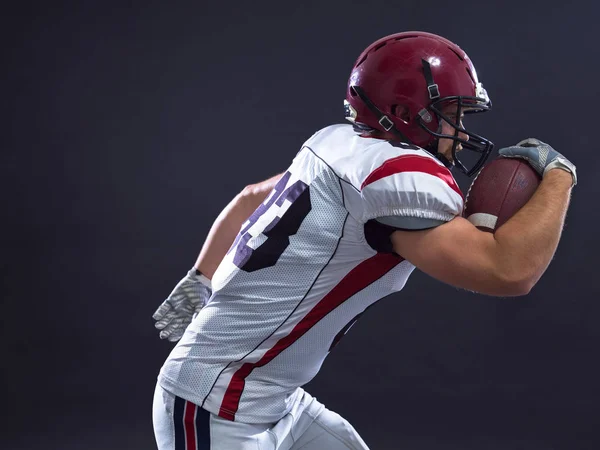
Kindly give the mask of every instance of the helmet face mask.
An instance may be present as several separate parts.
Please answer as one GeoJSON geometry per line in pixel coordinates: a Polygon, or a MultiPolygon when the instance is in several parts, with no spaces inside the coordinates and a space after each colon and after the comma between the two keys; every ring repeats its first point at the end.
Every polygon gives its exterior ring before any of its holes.
{"type": "Polygon", "coordinates": [[[461,122],[448,118],[449,105],[456,105],[456,117],[488,111],[491,107],[491,101],[482,85],[468,56],[456,45],[442,37],[425,32],[406,32],[387,36],[371,44],[357,59],[349,79],[345,105],[346,118],[361,130],[369,129],[387,133],[388,137],[418,146],[432,153],[448,166],[452,166],[449,155],[440,155],[437,148],[440,139],[452,139],[452,158],[455,166],[470,177],[482,167],[494,147],[488,139],[466,130],[461,122]],[[469,168],[457,155],[458,145],[479,155],[478,161],[469,168]],[[442,134],[442,121],[448,123],[455,131],[451,134],[442,134]]]}
{"type": "Polygon", "coordinates": [[[420,115],[417,119],[419,125],[425,130],[436,138],[430,146],[431,151],[435,149],[437,154],[437,145],[440,139],[449,139],[453,141],[452,150],[452,159],[456,167],[467,176],[471,177],[479,171],[489,156],[493,148],[493,143],[482,136],[468,130],[462,125],[462,121],[454,120],[444,113],[450,103],[457,106],[453,117],[459,118],[463,114],[467,115],[488,112],[491,108],[491,102],[487,97],[466,97],[454,96],[452,97],[446,97],[432,103],[428,108],[437,116],[439,125],[437,131],[433,131],[427,127],[420,115]],[[468,169],[465,164],[457,154],[457,148],[460,144],[462,149],[477,153],[479,157],[476,162],[468,169]],[[455,130],[453,134],[441,134],[441,122],[442,120],[455,130]],[[468,139],[461,138],[461,135],[467,135],[468,139]]]}

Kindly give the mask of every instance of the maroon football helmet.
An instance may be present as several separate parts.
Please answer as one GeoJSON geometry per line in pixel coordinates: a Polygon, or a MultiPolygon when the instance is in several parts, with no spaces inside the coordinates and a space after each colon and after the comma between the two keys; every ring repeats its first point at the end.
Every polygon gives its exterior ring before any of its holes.
{"type": "Polygon", "coordinates": [[[456,166],[470,177],[483,166],[494,145],[487,139],[468,131],[463,126],[443,114],[442,110],[449,105],[456,105],[456,117],[460,117],[461,113],[470,114],[488,111],[491,107],[491,102],[484,88],[478,80],[476,71],[470,59],[462,49],[445,38],[427,32],[404,32],[387,36],[371,44],[357,59],[348,82],[345,104],[345,117],[359,128],[367,130],[373,129],[392,133],[401,141],[416,145],[433,153],[448,166],[452,165],[445,157],[437,152],[437,141],[441,138],[453,139],[452,155],[456,166]],[[478,161],[469,169],[457,158],[456,149],[459,143],[466,149],[480,153],[478,161]],[[441,134],[441,118],[445,119],[455,130],[453,135],[441,134]],[[469,136],[468,141],[460,137],[459,132],[469,136]]]}

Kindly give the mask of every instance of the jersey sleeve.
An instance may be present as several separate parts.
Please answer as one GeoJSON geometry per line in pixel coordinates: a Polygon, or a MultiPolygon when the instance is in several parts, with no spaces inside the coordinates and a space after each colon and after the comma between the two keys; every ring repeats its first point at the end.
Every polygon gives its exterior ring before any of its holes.
{"type": "Polygon", "coordinates": [[[370,220],[375,219],[388,226],[412,230],[430,228],[448,221],[461,214],[464,202],[462,192],[448,169],[432,157],[413,154],[409,154],[388,159],[369,173],[363,181],[360,190],[361,210],[362,216],[360,221],[364,223],[370,220]]]}

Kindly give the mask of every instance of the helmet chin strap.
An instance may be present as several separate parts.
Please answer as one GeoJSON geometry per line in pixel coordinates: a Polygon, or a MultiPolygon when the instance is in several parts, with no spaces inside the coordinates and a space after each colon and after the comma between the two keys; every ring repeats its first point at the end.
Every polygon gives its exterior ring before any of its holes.
{"type": "Polygon", "coordinates": [[[451,170],[455,167],[454,163],[449,159],[442,153],[438,151],[438,147],[439,139],[436,139],[426,147],[424,149],[431,154],[443,164],[447,168],[451,170]]]}
{"type": "Polygon", "coordinates": [[[455,167],[452,161],[449,160],[446,156],[439,152],[438,152],[433,155],[438,159],[438,160],[444,164],[444,166],[448,168],[448,169],[452,169],[455,167]]]}
{"type": "MultiPolygon", "coordinates": [[[[354,86],[353,88],[359,97],[377,118],[379,123],[385,131],[390,132],[397,136],[401,142],[412,143],[409,139],[395,127],[393,122],[369,99],[360,86],[354,86]]],[[[428,89],[431,99],[439,98],[439,91],[437,90],[437,86],[433,81],[430,67],[428,62],[423,59],[423,64],[425,75],[428,85],[428,89]]],[[[433,155],[449,169],[453,169],[454,165],[449,159],[437,150],[439,140],[436,140],[430,144],[426,150],[433,155]]]]}
{"type": "MultiPolygon", "coordinates": [[[[438,86],[435,82],[433,76],[430,64],[426,59],[422,59],[423,74],[426,82],[429,98],[432,102],[440,98],[440,94],[438,86]]],[[[439,139],[435,139],[428,147],[427,150],[432,154],[449,169],[451,170],[454,166],[453,162],[444,155],[438,151],[439,139]]],[[[440,132],[441,127],[441,123],[439,115],[437,116],[439,124],[438,133],[440,132]]]]}

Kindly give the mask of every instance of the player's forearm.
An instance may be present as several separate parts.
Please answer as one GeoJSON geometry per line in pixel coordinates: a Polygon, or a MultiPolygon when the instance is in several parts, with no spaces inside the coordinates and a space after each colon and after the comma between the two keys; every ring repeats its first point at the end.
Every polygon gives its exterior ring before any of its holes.
{"type": "Polygon", "coordinates": [[[559,242],[570,198],[572,178],[568,172],[559,169],[548,172],[530,201],[509,220],[497,230],[494,236],[497,243],[499,265],[504,276],[510,280],[518,280],[525,284],[527,292],[538,281],[547,268],[555,252],[559,242]]]}
{"type": "Polygon", "coordinates": [[[212,279],[214,273],[232,244],[242,225],[263,201],[279,179],[281,174],[262,182],[248,186],[233,199],[221,212],[213,224],[203,245],[195,265],[196,269],[200,270],[207,278],[212,279]]]}

